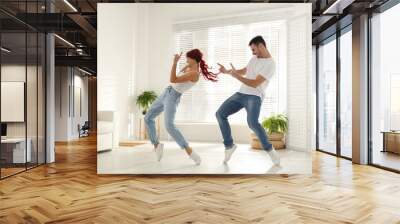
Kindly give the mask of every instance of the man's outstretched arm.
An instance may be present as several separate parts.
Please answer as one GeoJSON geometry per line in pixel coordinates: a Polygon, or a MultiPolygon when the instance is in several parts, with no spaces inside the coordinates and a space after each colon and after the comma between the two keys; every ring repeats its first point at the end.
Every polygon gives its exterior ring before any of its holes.
{"type": "MultiPolygon", "coordinates": [[[[227,74],[231,74],[231,76],[233,71],[234,70],[230,69],[229,70],[224,67],[224,66],[219,63],[218,64],[220,67],[219,71],[222,73],[227,74]]],[[[244,68],[237,70],[236,69],[236,73],[242,76],[244,76],[246,73],[247,69],[245,66],[244,68]]]]}

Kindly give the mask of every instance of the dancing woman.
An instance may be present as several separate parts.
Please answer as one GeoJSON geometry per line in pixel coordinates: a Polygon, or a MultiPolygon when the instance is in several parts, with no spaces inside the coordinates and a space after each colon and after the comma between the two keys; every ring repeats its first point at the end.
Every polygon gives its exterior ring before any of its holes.
{"type": "Polygon", "coordinates": [[[193,49],[186,53],[186,59],[187,63],[177,76],[176,74],[177,64],[182,54],[175,54],[170,74],[170,84],[151,106],[145,117],[145,121],[150,139],[151,142],[154,146],[158,161],[160,161],[163,155],[163,149],[164,145],[159,140],[156,134],[155,122],[154,119],[164,111],[164,116],[165,126],[167,131],[181,148],[185,150],[189,157],[198,165],[201,163],[201,158],[189,145],[189,144],[181,133],[174,124],[176,111],[182,94],[195,86],[198,81],[201,73],[205,79],[212,81],[217,81],[217,74],[208,71],[208,66],[203,59],[201,51],[197,49],[193,49]]]}

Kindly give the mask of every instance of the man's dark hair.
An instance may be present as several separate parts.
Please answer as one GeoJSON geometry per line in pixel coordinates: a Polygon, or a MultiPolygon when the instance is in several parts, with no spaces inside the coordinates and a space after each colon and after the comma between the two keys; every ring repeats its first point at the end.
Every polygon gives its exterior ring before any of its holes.
{"type": "Polygon", "coordinates": [[[263,44],[265,47],[266,45],[265,41],[262,36],[258,36],[254,37],[249,43],[249,46],[253,44],[256,45],[263,44]]]}

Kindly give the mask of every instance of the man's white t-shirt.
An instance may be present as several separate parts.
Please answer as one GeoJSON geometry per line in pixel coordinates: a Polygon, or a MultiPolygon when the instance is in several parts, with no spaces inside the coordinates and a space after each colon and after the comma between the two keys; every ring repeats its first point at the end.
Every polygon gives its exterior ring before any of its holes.
{"type": "Polygon", "coordinates": [[[271,58],[259,58],[255,55],[249,62],[246,68],[247,70],[245,76],[246,78],[251,79],[255,79],[259,75],[263,76],[266,80],[257,87],[255,88],[247,85],[243,83],[240,88],[239,91],[241,93],[258,96],[262,99],[264,98],[264,94],[265,90],[270,82],[270,80],[274,74],[275,72],[275,64],[274,60],[270,57],[271,58]]]}

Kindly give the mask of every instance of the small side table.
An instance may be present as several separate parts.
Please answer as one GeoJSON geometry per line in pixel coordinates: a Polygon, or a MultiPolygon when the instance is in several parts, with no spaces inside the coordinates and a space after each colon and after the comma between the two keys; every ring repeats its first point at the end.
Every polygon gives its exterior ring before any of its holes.
{"type": "Polygon", "coordinates": [[[380,132],[383,134],[383,150],[380,152],[389,152],[393,153],[400,154],[400,131],[384,131],[380,132]]]}

